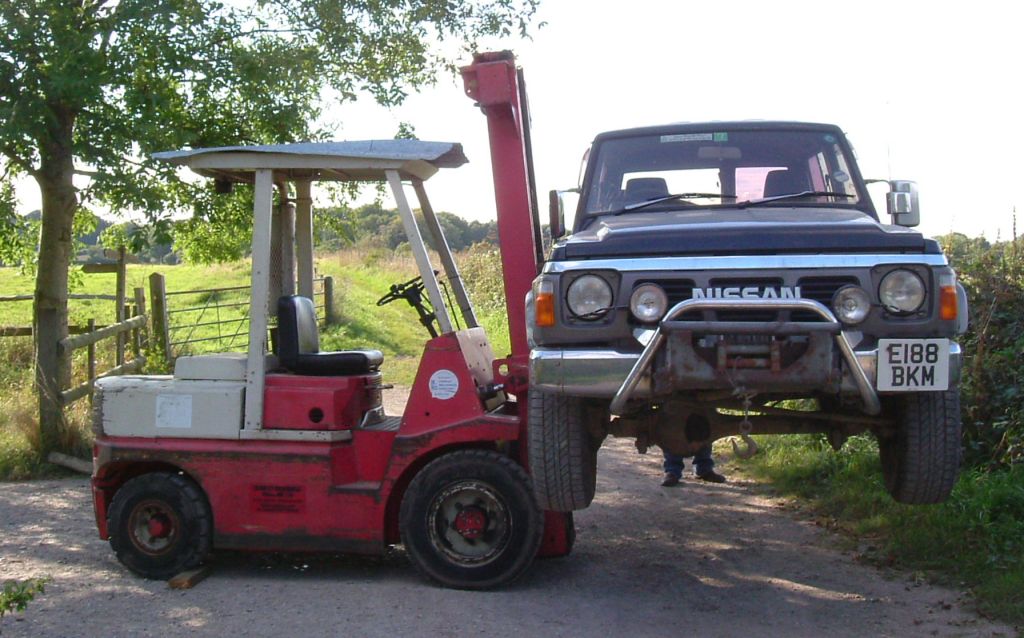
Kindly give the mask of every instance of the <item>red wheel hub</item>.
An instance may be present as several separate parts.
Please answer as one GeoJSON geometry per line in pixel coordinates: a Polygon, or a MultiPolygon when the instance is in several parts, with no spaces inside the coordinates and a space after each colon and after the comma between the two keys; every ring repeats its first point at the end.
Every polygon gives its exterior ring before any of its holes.
{"type": "Polygon", "coordinates": [[[147,523],[147,531],[152,538],[165,538],[170,534],[172,526],[170,524],[164,517],[158,516],[152,516],[147,523]]]}
{"type": "Polygon", "coordinates": [[[485,513],[480,509],[473,507],[467,507],[460,511],[456,517],[454,523],[455,530],[466,539],[477,539],[482,535],[486,528],[487,521],[485,513]]]}

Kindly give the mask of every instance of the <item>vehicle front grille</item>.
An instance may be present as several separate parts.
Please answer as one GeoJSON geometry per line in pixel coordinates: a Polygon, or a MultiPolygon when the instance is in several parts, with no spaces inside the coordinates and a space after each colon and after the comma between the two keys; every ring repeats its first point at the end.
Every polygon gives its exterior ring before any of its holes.
{"type": "MultiPolygon", "coordinates": [[[[679,319],[685,321],[713,320],[730,321],[820,321],[821,317],[814,312],[798,311],[794,312],[760,311],[726,311],[714,312],[710,311],[702,314],[691,312],[679,319]]],[[[833,296],[843,286],[860,284],[859,280],[852,276],[831,276],[827,277],[804,277],[795,282],[801,291],[801,298],[814,300],[830,308],[833,296]]],[[[690,279],[646,279],[635,282],[635,286],[647,283],[654,283],[662,287],[668,298],[669,307],[692,298],[696,282],[690,279]]],[[[709,280],[707,288],[711,289],[742,288],[755,287],[762,291],[766,288],[779,288],[788,284],[781,278],[718,278],[709,280]]]]}
{"type": "MultiPolygon", "coordinates": [[[[818,301],[830,309],[833,297],[840,288],[847,285],[860,285],[857,277],[806,277],[798,281],[802,298],[818,301]]],[[[792,317],[792,321],[814,321],[820,319],[816,313],[802,312],[795,312],[792,317]]]]}

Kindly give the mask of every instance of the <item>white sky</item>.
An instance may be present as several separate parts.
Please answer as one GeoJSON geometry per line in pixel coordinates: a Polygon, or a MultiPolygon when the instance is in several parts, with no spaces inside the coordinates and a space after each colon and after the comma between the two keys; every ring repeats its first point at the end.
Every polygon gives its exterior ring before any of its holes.
{"type": "MultiPolygon", "coordinates": [[[[575,186],[582,154],[595,134],[605,130],[680,121],[775,119],[827,122],[841,125],[854,144],[864,177],[916,180],[921,191],[922,231],[931,236],[957,230],[969,235],[1009,238],[1014,206],[1024,202],[1019,192],[1024,174],[1024,138],[1020,30],[1022,11],[1017,3],[874,2],[766,1],[542,0],[539,18],[549,23],[529,41],[502,42],[492,48],[512,48],[525,72],[532,112],[534,156],[542,209],[549,189],[575,186]]],[[[403,107],[389,114],[369,103],[330,110],[343,123],[338,136],[353,139],[391,136],[400,121],[411,121],[421,139],[463,142],[470,165],[438,174],[427,186],[435,208],[473,219],[494,218],[494,208],[484,117],[462,93],[461,80],[445,78],[431,91],[411,97],[403,107]]]]}
{"type": "MultiPolygon", "coordinates": [[[[985,0],[970,3],[875,1],[792,1],[542,0],[538,18],[548,23],[528,41],[487,42],[482,50],[512,48],[525,72],[532,111],[534,155],[542,209],[549,189],[575,187],[582,153],[596,134],[605,130],[680,121],[751,119],[806,120],[839,124],[851,138],[865,177],[916,180],[921,191],[922,231],[931,236],[952,231],[1005,239],[1010,235],[1014,205],[1024,204],[1018,190],[1024,170],[1024,138],[1020,30],[1022,11],[1019,5],[985,0]]],[[[463,142],[470,165],[442,172],[427,184],[435,209],[481,220],[495,217],[485,118],[463,94],[460,78],[442,78],[436,87],[411,97],[403,107],[388,112],[369,100],[328,109],[325,119],[339,123],[338,139],[391,138],[402,120],[413,124],[420,139],[463,142]]],[[[39,206],[33,187],[22,196],[26,211],[39,206]]]]}

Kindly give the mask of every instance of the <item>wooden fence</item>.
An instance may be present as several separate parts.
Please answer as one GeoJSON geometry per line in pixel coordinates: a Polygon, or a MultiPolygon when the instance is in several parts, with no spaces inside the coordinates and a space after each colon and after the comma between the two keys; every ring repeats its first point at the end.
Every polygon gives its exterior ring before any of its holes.
{"type": "MultiPolygon", "coordinates": [[[[44,375],[57,382],[50,386],[59,389],[55,396],[44,395],[41,399],[52,407],[40,411],[52,414],[87,396],[91,397],[95,381],[100,378],[141,370],[146,361],[142,353],[148,345],[147,316],[145,309],[145,292],[143,288],[135,288],[131,305],[126,295],[126,251],[122,248],[116,252],[116,263],[82,265],[82,272],[87,274],[108,273],[115,274],[115,294],[68,294],[69,300],[101,300],[114,302],[113,324],[97,324],[95,319],[90,319],[86,325],[68,325],[69,337],[57,342],[56,347],[48,350],[55,357],[70,357],[76,349],[87,348],[85,380],[72,387],[65,387],[65,381],[56,379],[56,360],[42,362],[44,375]],[[109,369],[99,372],[96,345],[107,338],[114,341],[113,366],[109,369]],[[129,345],[132,356],[130,360],[125,360],[126,349],[129,345]]],[[[0,337],[32,337],[34,332],[32,326],[0,326],[0,337]]],[[[29,294],[0,296],[0,303],[34,301],[34,296],[29,294]]]]}
{"type": "MultiPolygon", "coordinates": [[[[144,313],[136,315],[122,322],[77,335],[69,336],[59,342],[59,354],[69,356],[77,349],[88,348],[86,380],[77,386],[60,391],[60,403],[65,407],[86,396],[92,397],[95,381],[100,378],[141,371],[147,360],[143,354],[144,334],[148,318],[144,313]],[[130,343],[133,359],[124,362],[124,350],[123,345],[116,351],[120,361],[104,372],[97,373],[96,344],[105,339],[115,338],[118,344],[124,344],[126,334],[130,335],[130,343]]],[[[90,324],[94,324],[94,320],[90,320],[90,324]]]]}

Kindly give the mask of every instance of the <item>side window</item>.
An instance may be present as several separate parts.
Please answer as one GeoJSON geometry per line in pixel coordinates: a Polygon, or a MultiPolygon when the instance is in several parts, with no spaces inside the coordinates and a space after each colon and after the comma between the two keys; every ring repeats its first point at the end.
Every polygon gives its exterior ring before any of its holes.
{"type": "Polygon", "coordinates": [[[827,161],[824,152],[820,152],[808,160],[808,166],[812,190],[819,191],[830,190],[826,184],[826,177],[828,173],[827,161]]]}
{"type": "Polygon", "coordinates": [[[837,192],[845,193],[853,196],[857,195],[856,188],[852,178],[844,155],[841,149],[838,145],[833,145],[830,149],[834,163],[831,173],[828,174],[828,189],[837,192]]]}

